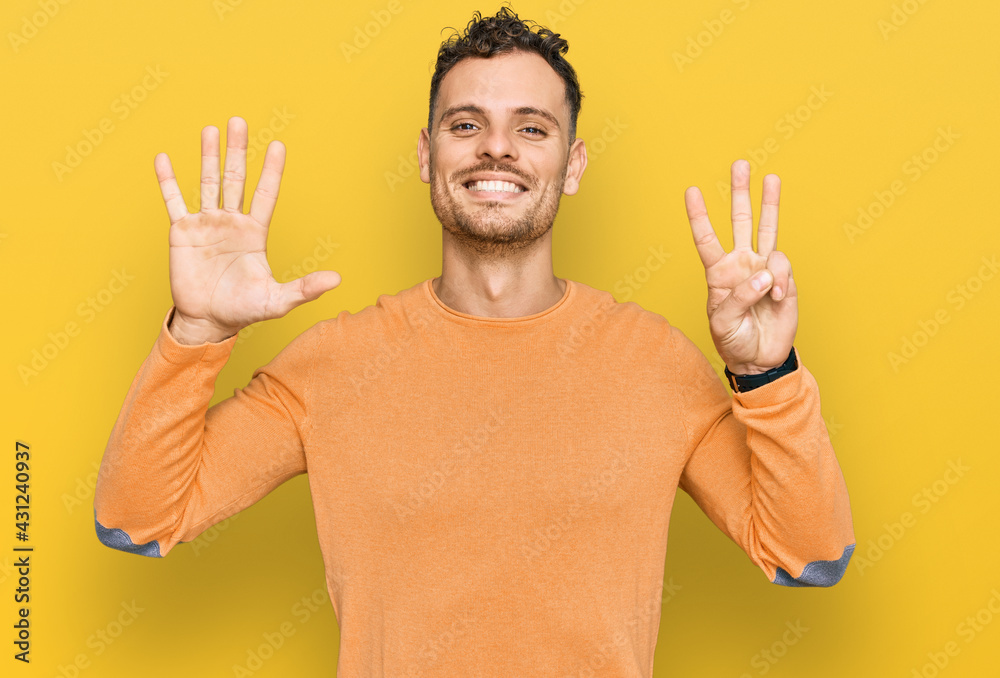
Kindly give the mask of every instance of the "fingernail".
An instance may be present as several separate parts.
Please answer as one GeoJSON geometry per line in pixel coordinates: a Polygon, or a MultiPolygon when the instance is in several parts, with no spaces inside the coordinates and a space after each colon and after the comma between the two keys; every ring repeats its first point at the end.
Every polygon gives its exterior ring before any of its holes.
{"type": "Polygon", "coordinates": [[[774,299],[779,301],[782,297],[782,290],[780,287],[776,286],[773,290],[774,299]]]}
{"type": "Polygon", "coordinates": [[[770,280],[770,275],[766,270],[756,276],[752,283],[754,288],[759,291],[765,288],[769,284],[770,280]]]}

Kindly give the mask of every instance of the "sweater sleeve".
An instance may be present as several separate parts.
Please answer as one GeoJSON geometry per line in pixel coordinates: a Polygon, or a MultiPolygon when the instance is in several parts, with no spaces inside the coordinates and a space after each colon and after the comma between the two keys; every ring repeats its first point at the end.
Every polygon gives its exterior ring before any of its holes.
{"type": "Polygon", "coordinates": [[[679,398],[687,435],[687,460],[679,484],[722,531],[737,543],[773,583],[788,586],[832,586],[842,578],[856,543],[845,481],[821,415],[818,384],[801,359],[796,347],[797,369],[762,387],[731,395],[698,347],[678,329],[671,325],[671,338],[678,377],[679,398]]]}
{"type": "Polygon", "coordinates": [[[217,376],[226,363],[238,337],[234,336],[221,342],[192,345],[179,344],[167,330],[174,308],[170,307],[152,349],[131,384],[102,458],[95,490],[94,507],[97,536],[103,544],[127,552],[156,557],[165,556],[177,543],[191,541],[206,529],[248,507],[283,482],[306,471],[304,436],[308,421],[308,395],[311,366],[322,338],[323,326],[320,322],[294,339],[267,365],[256,370],[246,388],[234,389],[234,395],[210,407],[217,376]]]}

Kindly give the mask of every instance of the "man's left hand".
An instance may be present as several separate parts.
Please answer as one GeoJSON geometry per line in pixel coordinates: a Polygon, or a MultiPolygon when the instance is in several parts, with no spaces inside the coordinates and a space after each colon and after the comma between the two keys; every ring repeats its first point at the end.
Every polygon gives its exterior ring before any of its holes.
{"type": "Polygon", "coordinates": [[[703,196],[697,187],[689,187],[685,193],[685,205],[696,247],[705,269],[708,291],[707,311],[712,338],[718,352],[731,372],[738,374],[759,374],[782,364],[791,350],[797,327],[797,292],[789,260],[785,254],[776,249],[780,180],[776,174],[764,176],[761,210],[757,236],[757,252],[752,247],[753,222],[749,188],[750,166],[746,160],[736,160],[731,169],[733,250],[725,253],[709,220],[703,196]]]}

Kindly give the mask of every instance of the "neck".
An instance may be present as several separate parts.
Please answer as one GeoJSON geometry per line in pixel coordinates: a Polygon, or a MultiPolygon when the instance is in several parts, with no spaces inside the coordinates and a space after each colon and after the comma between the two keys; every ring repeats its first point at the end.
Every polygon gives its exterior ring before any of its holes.
{"type": "Polygon", "coordinates": [[[432,280],[433,291],[445,305],[459,312],[475,316],[513,318],[526,316],[541,312],[555,305],[565,293],[567,282],[554,276],[551,258],[551,231],[537,241],[535,247],[520,251],[516,257],[485,259],[474,252],[459,247],[453,238],[449,243],[449,233],[445,231],[444,253],[441,276],[432,280]]]}

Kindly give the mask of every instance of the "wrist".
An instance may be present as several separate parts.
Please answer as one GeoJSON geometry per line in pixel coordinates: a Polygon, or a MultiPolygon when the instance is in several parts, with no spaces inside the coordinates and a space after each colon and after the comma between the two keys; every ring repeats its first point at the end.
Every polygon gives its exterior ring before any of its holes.
{"type": "Polygon", "coordinates": [[[761,367],[753,365],[742,364],[730,365],[727,362],[725,365],[727,370],[731,373],[737,376],[752,376],[762,374],[778,366],[766,367],[761,367]]]}
{"type": "Polygon", "coordinates": [[[219,343],[233,336],[236,332],[229,331],[219,328],[213,324],[206,321],[195,321],[186,319],[175,309],[172,316],[168,323],[167,328],[172,337],[179,343],[185,345],[198,345],[206,343],[219,343]]]}
{"type": "Polygon", "coordinates": [[[760,371],[759,367],[750,366],[744,367],[736,366],[740,369],[752,370],[747,372],[738,372],[733,370],[727,365],[725,369],[725,373],[733,392],[745,392],[757,388],[773,381],[784,375],[794,371],[798,368],[798,362],[794,346],[790,350],[786,360],[780,365],[760,371]]]}

